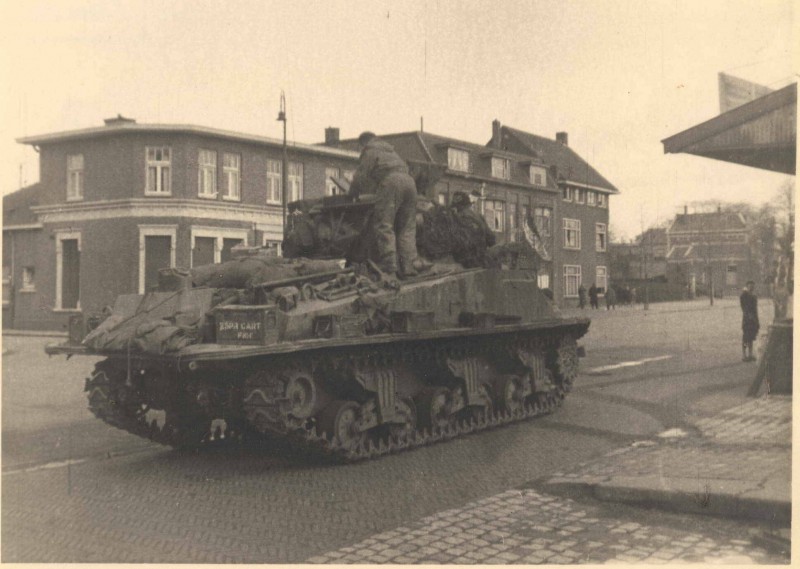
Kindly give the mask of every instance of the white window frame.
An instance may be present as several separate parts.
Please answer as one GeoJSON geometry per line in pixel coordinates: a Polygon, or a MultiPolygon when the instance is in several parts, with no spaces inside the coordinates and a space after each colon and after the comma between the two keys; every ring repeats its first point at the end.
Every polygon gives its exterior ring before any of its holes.
{"type": "Polygon", "coordinates": [[[340,179],[341,173],[339,168],[331,167],[325,167],[325,191],[324,195],[329,196],[340,195],[338,194],[343,193],[337,184],[333,182],[332,178],[340,179]]]}
{"type": "Polygon", "coordinates": [[[145,196],[172,196],[172,173],[171,160],[173,155],[171,146],[146,146],[145,149],[145,196]],[[151,167],[156,169],[156,185],[162,186],[163,169],[167,168],[168,173],[167,177],[169,188],[168,192],[161,187],[154,189],[150,187],[150,179],[149,172],[151,167]],[[159,151],[163,152],[166,148],[170,157],[167,160],[149,159],[151,149],[155,152],[159,151]]]}
{"type": "Polygon", "coordinates": [[[267,174],[266,199],[266,203],[273,205],[281,205],[282,203],[283,184],[282,175],[282,161],[269,158],[267,161],[266,176],[267,174]],[[277,195],[277,199],[272,198],[273,189],[277,195]],[[275,171],[271,170],[271,165],[275,171]]]}
{"type": "Polygon", "coordinates": [[[595,223],[595,246],[597,252],[606,252],[608,248],[607,224],[603,223],[595,223]],[[603,237],[603,243],[601,248],[599,240],[600,235],[604,236],[603,237]]]}
{"type": "Polygon", "coordinates": [[[608,203],[607,197],[605,194],[598,192],[597,195],[597,206],[602,208],[606,208],[608,203]]]}
{"type": "Polygon", "coordinates": [[[448,169],[460,172],[470,172],[470,156],[468,151],[457,148],[448,148],[447,151],[448,165],[448,169]]]}
{"type": "Polygon", "coordinates": [[[193,253],[195,249],[197,238],[214,238],[214,263],[220,263],[224,243],[224,239],[241,239],[244,245],[248,244],[249,231],[247,229],[229,228],[223,228],[203,226],[192,226],[190,229],[190,244],[191,246],[189,264],[193,268],[193,253]]]}
{"type": "Polygon", "coordinates": [[[607,292],[609,284],[609,278],[608,271],[606,266],[597,266],[595,272],[595,283],[596,287],[600,288],[602,293],[604,294],[607,292]]]}
{"type": "Polygon", "coordinates": [[[575,203],[582,204],[586,203],[585,202],[585,192],[587,191],[581,188],[575,188],[574,191],[574,199],[575,203]]]}
{"type": "Polygon", "coordinates": [[[352,182],[355,172],[355,170],[344,170],[342,173],[342,177],[349,182],[352,182]]]}
{"type": "Polygon", "coordinates": [[[223,200],[232,201],[241,201],[241,167],[242,159],[240,154],[227,152],[223,154],[223,176],[225,184],[225,191],[222,197],[223,200]],[[234,165],[229,164],[230,158],[233,158],[234,165]]]}
{"type": "Polygon", "coordinates": [[[288,169],[287,182],[288,187],[287,190],[287,203],[289,203],[303,199],[304,190],[303,186],[304,170],[304,166],[302,162],[288,162],[287,171],[288,169]],[[294,168],[295,173],[292,172],[294,168]]]}
{"type": "Polygon", "coordinates": [[[581,221],[576,219],[563,218],[563,227],[564,249],[575,250],[581,250],[581,221]],[[574,231],[576,235],[577,246],[571,246],[569,243],[569,231],[574,231]]]}
{"type": "Polygon", "coordinates": [[[596,206],[597,204],[597,195],[595,192],[586,190],[586,199],[587,205],[592,206],[596,206]]]}
{"type": "Polygon", "coordinates": [[[546,186],[546,169],[540,166],[530,165],[530,183],[533,185],[542,186],[546,186]],[[541,176],[541,181],[537,180],[537,176],[541,176]]]}
{"type": "Polygon", "coordinates": [[[484,216],[490,228],[493,232],[502,233],[505,228],[505,202],[499,200],[487,199],[483,201],[483,208],[484,216]],[[489,220],[489,215],[490,211],[492,216],[489,220]]]}
{"type": "Polygon", "coordinates": [[[563,201],[570,202],[574,201],[573,200],[573,188],[571,187],[565,186],[562,190],[562,197],[563,201]]]}
{"type": "Polygon", "coordinates": [[[139,252],[138,275],[138,294],[145,294],[145,238],[149,236],[171,237],[170,260],[170,267],[176,267],[176,253],[177,225],[138,225],[139,235],[139,252]]]}
{"type": "Polygon", "coordinates": [[[278,235],[271,235],[266,233],[262,235],[262,241],[261,246],[266,247],[269,243],[273,243],[277,245],[277,256],[280,257],[282,256],[282,238],[278,235]]]}
{"type": "Polygon", "coordinates": [[[27,293],[36,292],[35,279],[35,266],[30,265],[28,266],[24,266],[22,270],[22,276],[20,292],[23,293],[27,293]]]}
{"type": "Polygon", "coordinates": [[[54,311],[59,312],[71,312],[80,311],[80,294],[75,308],[63,308],[62,301],[63,271],[63,241],[70,240],[77,240],[79,254],[82,250],[81,231],[56,231],[54,236],[56,243],[56,290],[54,311]]]}
{"type": "Polygon", "coordinates": [[[578,298],[579,295],[578,290],[582,281],[582,270],[581,265],[563,265],[564,289],[564,298],[578,298]],[[574,279],[574,293],[571,294],[570,279],[574,279]]]}
{"type": "Polygon", "coordinates": [[[66,197],[67,201],[79,201],[84,199],[84,165],[85,163],[83,154],[73,154],[67,156],[67,188],[66,197]]]}
{"type": "Polygon", "coordinates": [[[550,274],[547,272],[543,272],[538,274],[537,275],[537,285],[539,289],[550,289],[550,274]]]}
{"type": "Polygon", "coordinates": [[[217,197],[217,155],[216,151],[204,149],[198,150],[198,197],[206,199],[213,199],[217,197]]]}
{"type": "Polygon", "coordinates": [[[508,180],[510,179],[511,167],[510,159],[494,156],[491,159],[491,176],[498,179],[508,180]]]}

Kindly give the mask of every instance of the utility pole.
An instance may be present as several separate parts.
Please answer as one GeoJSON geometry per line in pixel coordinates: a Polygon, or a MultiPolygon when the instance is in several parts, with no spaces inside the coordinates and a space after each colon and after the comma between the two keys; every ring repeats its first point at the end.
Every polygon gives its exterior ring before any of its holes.
{"type": "Polygon", "coordinates": [[[283,122],[283,138],[282,173],[281,201],[282,203],[282,231],[284,238],[286,237],[287,225],[288,179],[288,174],[287,170],[288,166],[287,153],[287,121],[285,99],[285,95],[283,90],[281,90],[280,103],[280,107],[277,121],[283,122]]]}
{"type": "Polygon", "coordinates": [[[640,246],[642,254],[642,268],[644,279],[644,295],[643,310],[649,310],[649,289],[648,282],[647,259],[647,254],[645,242],[646,237],[645,234],[643,216],[643,206],[640,205],[640,225],[641,229],[640,242],[640,246]]]}

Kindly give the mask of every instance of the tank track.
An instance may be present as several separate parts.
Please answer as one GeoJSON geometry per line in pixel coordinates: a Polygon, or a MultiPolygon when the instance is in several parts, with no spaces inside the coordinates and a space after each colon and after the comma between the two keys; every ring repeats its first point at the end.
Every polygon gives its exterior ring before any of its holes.
{"type": "MultiPolygon", "coordinates": [[[[142,390],[130,387],[131,381],[125,378],[125,366],[111,360],[98,363],[85,385],[90,411],[105,423],[142,438],[180,449],[237,444],[255,437],[263,441],[280,441],[299,454],[341,463],[357,462],[417,448],[548,414],[559,407],[577,375],[577,346],[573,337],[567,334],[553,338],[535,334],[528,337],[516,337],[510,342],[495,337],[464,346],[463,341],[448,341],[436,346],[407,346],[398,351],[394,348],[369,351],[362,350],[347,354],[303,354],[302,360],[312,366],[321,362],[338,367],[358,365],[367,360],[389,366],[400,361],[424,366],[451,355],[480,355],[522,347],[543,348],[547,369],[553,378],[549,391],[532,393],[515,411],[490,408],[484,412],[459,415],[447,425],[407,430],[378,429],[379,436],[365,439],[357,445],[346,446],[305,419],[293,418],[287,415],[286,386],[271,373],[256,372],[247,377],[242,393],[244,404],[237,414],[244,415],[227,421],[170,411],[150,409],[142,390]]],[[[291,368],[299,362],[298,354],[290,354],[270,362],[270,368],[291,368]]],[[[180,384],[172,395],[175,409],[185,409],[186,384],[180,384]]]]}

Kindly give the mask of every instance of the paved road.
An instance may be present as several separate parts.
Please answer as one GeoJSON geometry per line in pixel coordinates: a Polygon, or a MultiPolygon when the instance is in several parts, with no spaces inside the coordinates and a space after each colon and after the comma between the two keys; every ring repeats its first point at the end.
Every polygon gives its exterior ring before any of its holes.
{"type": "MultiPolygon", "coordinates": [[[[592,327],[584,342],[588,351],[578,385],[557,415],[362,464],[334,467],[288,458],[278,451],[241,450],[195,454],[180,454],[114,430],[90,418],[83,402],[83,378],[93,363],[86,358],[66,361],[41,355],[43,339],[12,337],[3,339],[3,401],[2,560],[28,562],[298,562],[378,533],[542,478],[555,471],[674,426],[684,426],[688,414],[707,415],[741,402],[756,368],[739,360],[739,307],[725,301],[711,309],[697,303],[649,311],[622,309],[615,312],[594,312],[592,327]]],[[[732,523],[695,519],[686,522],[698,526],[732,523]]]]}

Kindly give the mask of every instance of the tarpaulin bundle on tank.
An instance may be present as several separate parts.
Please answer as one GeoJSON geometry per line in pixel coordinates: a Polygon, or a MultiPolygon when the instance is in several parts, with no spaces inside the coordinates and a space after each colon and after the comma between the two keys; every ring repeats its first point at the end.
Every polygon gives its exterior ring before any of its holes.
{"type": "Polygon", "coordinates": [[[435,205],[422,215],[422,223],[417,226],[417,248],[419,253],[425,257],[434,260],[450,256],[466,268],[481,267],[489,266],[486,254],[486,244],[484,228],[475,222],[473,217],[460,214],[454,209],[435,205]]]}
{"type": "Polygon", "coordinates": [[[339,262],[327,260],[293,259],[262,255],[234,259],[224,263],[201,266],[191,269],[192,284],[196,287],[205,286],[215,288],[249,288],[259,283],[284,280],[294,277],[334,271],[340,268],[339,262]]]}

